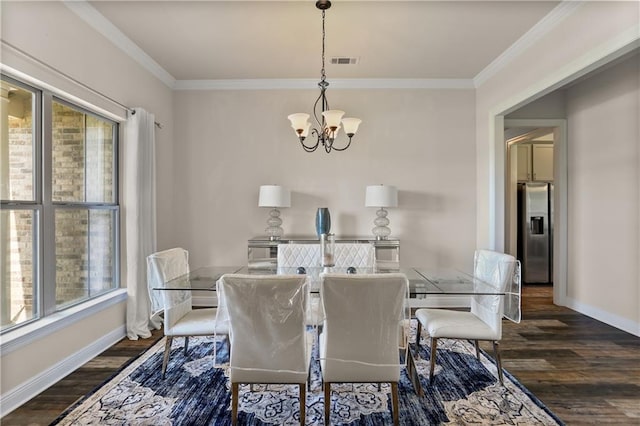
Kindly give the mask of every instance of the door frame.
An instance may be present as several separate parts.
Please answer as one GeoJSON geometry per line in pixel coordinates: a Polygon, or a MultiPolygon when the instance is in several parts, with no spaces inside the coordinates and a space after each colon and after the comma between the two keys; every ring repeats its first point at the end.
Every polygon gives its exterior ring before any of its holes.
{"type": "MultiPolygon", "coordinates": [[[[521,91],[497,102],[489,108],[488,127],[489,154],[488,199],[489,234],[487,243],[497,250],[505,250],[505,210],[506,146],[504,138],[504,123],[506,115],[576,80],[640,47],[640,36],[637,25],[613,38],[551,74],[541,78],[521,91]]],[[[556,221],[556,229],[563,228],[554,239],[554,304],[567,306],[567,239],[567,228],[566,218],[559,217],[556,221]]],[[[560,150],[554,152],[565,165],[557,176],[566,184],[567,128],[566,123],[560,127],[565,142],[560,150]]],[[[566,186],[563,190],[564,205],[561,198],[554,208],[566,212],[566,186]]],[[[555,187],[556,192],[555,197],[560,197],[561,188],[555,187]]],[[[478,230],[478,239],[482,238],[478,230]]]]}
{"type": "MultiPolygon", "coordinates": [[[[567,272],[568,252],[567,248],[568,236],[568,214],[567,201],[568,197],[567,150],[567,119],[503,119],[502,132],[504,136],[504,127],[528,128],[532,130],[539,128],[553,128],[554,137],[553,150],[554,154],[553,169],[554,175],[553,250],[553,299],[555,304],[565,306],[567,293],[567,272]]],[[[509,171],[505,165],[505,172],[504,213],[505,217],[504,226],[505,243],[511,237],[512,229],[506,229],[516,219],[513,207],[515,200],[507,178],[509,171]]],[[[503,146],[505,158],[507,157],[508,146],[503,136],[503,146]]]]}

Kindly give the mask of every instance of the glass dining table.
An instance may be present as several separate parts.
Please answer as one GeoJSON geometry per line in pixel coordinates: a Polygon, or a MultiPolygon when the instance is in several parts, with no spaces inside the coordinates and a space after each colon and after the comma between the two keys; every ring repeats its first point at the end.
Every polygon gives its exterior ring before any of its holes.
{"type": "Polygon", "coordinates": [[[425,299],[429,296],[440,295],[457,295],[461,296],[480,295],[503,295],[507,293],[497,291],[490,285],[464,271],[450,268],[412,267],[402,267],[395,271],[377,271],[373,268],[358,268],[334,267],[326,268],[320,267],[292,268],[249,268],[245,266],[209,266],[195,269],[184,275],[177,277],[153,289],[156,290],[175,290],[216,291],[216,282],[222,275],[231,273],[242,274],[270,275],[275,274],[305,274],[309,276],[312,294],[319,292],[319,276],[323,272],[364,274],[396,272],[405,273],[409,282],[409,299],[416,300],[425,299]]]}
{"type": "MultiPolygon", "coordinates": [[[[250,268],[246,266],[209,266],[195,269],[186,274],[166,282],[152,289],[157,291],[190,290],[196,292],[215,292],[218,279],[225,274],[251,274],[262,275],[285,274],[304,274],[309,276],[310,294],[319,294],[320,274],[324,272],[361,274],[397,272],[405,274],[408,280],[409,286],[406,305],[409,311],[423,307],[428,307],[437,296],[458,296],[465,297],[484,295],[496,295],[505,296],[505,317],[519,323],[520,317],[520,288],[508,288],[504,291],[498,291],[490,285],[472,274],[461,270],[450,268],[418,267],[401,267],[395,271],[377,271],[372,268],[321,267],[291,268],[250,268]],[[517,309],[511,307],[517,305],[517,309]]],[[[410,349],[406,362],[408,374],[417,393],[423,396],[423,390],[420,384],[412,353],[410,349]]],[[[462,298],[460,306],[469,306],[462,298]]]]}

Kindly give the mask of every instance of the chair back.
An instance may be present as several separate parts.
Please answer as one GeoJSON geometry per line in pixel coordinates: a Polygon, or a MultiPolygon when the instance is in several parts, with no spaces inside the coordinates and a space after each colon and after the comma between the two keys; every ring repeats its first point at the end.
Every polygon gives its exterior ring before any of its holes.
{"type": "Polygon", "coordinates": [[[278,268],[312,267],[316,267],[320,266],[320,257],[321,255],[320,244],[294,244],[278,244],[277,261],[278,268]]]}
{"type": "MultiPolygon", "coordinates": [[[[517,261],[513,256],[503,253],[487,250],[476,250],[474,260],[474,277],[478,279],[475,284],[476,290],[483,286],[488,286],[492,290],[499,292],[505,292],[507,288],[513,280],[516,269],[517,261]]],[[[500,295],[474,295],[471,300],[471,312],[482,320],[494,330],[499,339],[501,336],[504,296],[500,295]]]]}
{"type": "Polygon", "coordinates": [[[230,381],[266,383],[271,382],[269,373],[280,373],[292,375],[301,375],[303,384],[308,371],[307,344],[307,336],[305,326],[305,310],[308,289],[305,276],[295,275],[257,275],[225,274],[217,281],[217,289],[226,303],[224,308],[229,319],[230,357],[230,381]]]}
{"type": "Polygon", "coordinates": [[[321,363],[326,381],[398,381],[400,367],[398,350],[401,334],[401,322],[404,318],[404,304],[408,290],[408,282],[406,276],[400,273],[378,274],[328,274],[321,274],[320,292],[325,316],[321,338],[321,363]]]}
{"type": "MultiPolygon", "coordinates": [[[[160,288],[165,283],[189,272],[188,251],[181,248],[173,248],[164,251],[153,253],[147,257],[147,280],[149,295],[151,303],[151,317],[152,321],[168,308],[170,312],[168,316],[173,317],[173,323],[184,315],[185,306],[188,305],[187,311],[191,309],[191,291],[163,291],[153,290],[153,288],[160,288]]],[[[167,312],[165,312],[165,328],[168,322],[167,312]]]]}
{"type": "Polygon", "coordinates": [[[369,243],[335,243],[335,267],[342,267],[373,268],[375,264],[375,250],[373,244],[369,243]]]}
{"type": "MultiPolygon", "coordinates": [[[[313,244],[278,244],[277,262],[278,268],[313,267],[320,267],[321,249],[320,244],[313,244]]],[[[352,266],[358,268],[373,268],[375,264],[375,250],[373,244],[369,243],[335,243],[334,248],[335,252],[334,257],[334,267],[344,268],[352,266]]]]}

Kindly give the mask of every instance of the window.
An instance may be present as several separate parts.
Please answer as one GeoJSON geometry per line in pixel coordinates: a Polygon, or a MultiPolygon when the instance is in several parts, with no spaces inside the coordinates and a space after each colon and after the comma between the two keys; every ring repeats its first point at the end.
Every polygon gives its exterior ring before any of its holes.
{"type": "Polygon", "coordinates": [[[119,212],[117,188],[117,146],[118,124],[112,121],[60,99],[47,92],[3,76],[0,116],[2,123],[2,134],[0,163],[1,211],[0,219],[1,313],[1,330],[5,331],[107,292],[119,286],[118,262],[119,254],[118,234],[119,212]]]}

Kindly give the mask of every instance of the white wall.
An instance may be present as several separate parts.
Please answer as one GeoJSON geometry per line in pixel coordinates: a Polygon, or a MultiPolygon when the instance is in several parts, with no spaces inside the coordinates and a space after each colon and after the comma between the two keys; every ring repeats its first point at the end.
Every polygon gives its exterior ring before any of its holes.
{"type": "MultiPolygon", "coordinates": [[[[166,86],[142,68],[133,60],[88,26],[63,4],[58,2],[2,2],[2,40],[79,81],[130,107],[140,106],[156,114],[157,120],[163,123],[164,129],[157,132],[158,160],[163,165],[158,184],[165,192],[158,205],[158,225],[165,230],[159,237],[159,245],[169,245],[171,240],[172,206],[170,193],[172,186],[171,146],[172,142],[172,93],[166,86]]],[[[120,302],[27,345],[8,352],[3,350],[0,366],[2,373],[0,385],[3,410],[32,391],[38,392],[37,385],[46,385],[48,380],[54,380],[61,370],[70,367],[69,360],[83,358],[79,353],[89,348],[100,350],[96,343],[108,346],[124,336],[125,302],[120,302]]],[[[124,116],[124,111],[41,65],[14,51],[3,44],[1,60],[3,64],[65,91],[71,95],[92,103],[116,114],[124,116]]],[[[123,261],[122,276],[125,285],[126,265],[123,261]]],[[[52,277],[45,277],[49,286],[52,277]]]]}
{"type": "Polygon", "coordinates": [[[568,297],[575,308],[595,310],[594,314],[615,315],[640,330],[640,194],[640,54],[635,56],[567,90],[568,147],[569,209],[569,258],[568,297]]]}
{"type": "Polygon", "coordinates": [[[292,189],[292,208],[282,209],[283,227],[287,235],[315,235],[314,218],[317,207],[329,207],[332,219],[332,231],[339,236],[370,235],[376,210],[364,207],[365,185],[381,183],[395,185],[399,188],[399,207],[388,210],[392,237],[401,238],[401,262],[405,265],[450,264],[466,267],[471,266],[475,244],[475,201],[474,90],[336,90],[328,89],[330,105],[364,120],[348,151],[326,154],[323,150],[308,154],[302,150],[286,117],[293,112],[309,112],[319,91],[312,90],[210,91],[179,91],[175,93],[175,161],[174,201],[180,208],[179,220],[174,223],[175,243],[189,250],[191,266],[245,264],[247,254],[247,239],[264,233],[269,210],[257,207],[258,191],[260,184],[282,184],[292,189]]]}
{"type": "Polygon", "coordinates": [[[512,112],[505,116],[505,119],[560,119],[566,117],[566,102],[564,90],[557,90],[522,107],[517,110],[512,112]]]}
{"type": "MultiPolygon", "coordinates": [[[[478,246],[491,245],[500,248],[504,246],[504,142],[495,137],[501,129],[494,129],[495,117],[508,113],[560,87],[595,64],[605,61],[632,46],[637,45],[640,19],[637,2],[583,2],[576,10],[515,58],[476,90],[476,129],[478,185],[477,189],[478,205],[478,246]]],[[[566,293],[560,298],[559,303],[570,303],[567,297],[578,296],[581,302],[572,305],[577,310],[640,335],[637,313],[640,308],[640,301],[636,293],[627,293],[631,287],[637,288],[639,280],[637,269],[622,268],[628,275],[622,280],[608,281],[608,300],[598,301],[599,290],[570,277],[566,293]]],[[[567,277],[582,276],[578,270],[588,259],[592,261],[600,255],[603,268],[619,264],[617,257],[619,251],[600,251],[596,248],[600,243],[593,233],[574,234],[579,229],[573,224],[571,228],[564,226],[571,234],[569,252],[581,246],[589,255],[579,254],[580,261],[574,260],[569,263],[567,277]]],[[[627,235],[619,242],[622,247],[636,246],[635,261],[638,262],[637,246],[639,240],[637,213],[627,235]]],[[[638,183],[636,174],[635,195],[621,208],[633,210],[638,196],[638,183]]],[[[572,210],[568,219],[570,223],[580,223],[582,212],[572,210]]],[[[604,221],[604,226],[615,234],[617,229],[611,226],[610,221],[604,221]]],[[[592,96],[591,101],[596,102],[597,96],[592,96]]],[[[603,110],[611,112],[604,104],[603,110]]],[[[571,147],[567,156],[572,156],[571,147]]],[[[613,164],[605,166],[615,168],[613,164]]]]}

